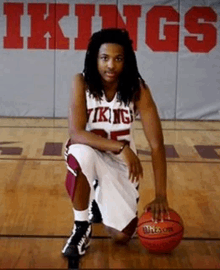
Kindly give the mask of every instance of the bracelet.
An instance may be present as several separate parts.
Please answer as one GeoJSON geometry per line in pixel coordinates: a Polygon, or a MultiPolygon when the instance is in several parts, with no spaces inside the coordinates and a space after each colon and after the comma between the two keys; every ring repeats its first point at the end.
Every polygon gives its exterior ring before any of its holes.
{"type": "Polygon", "coordinates": [[[124,143],[120,148],[116,155],[119,155],[123,150],[127,144],[127,142],[124,142],[124,143]]]}

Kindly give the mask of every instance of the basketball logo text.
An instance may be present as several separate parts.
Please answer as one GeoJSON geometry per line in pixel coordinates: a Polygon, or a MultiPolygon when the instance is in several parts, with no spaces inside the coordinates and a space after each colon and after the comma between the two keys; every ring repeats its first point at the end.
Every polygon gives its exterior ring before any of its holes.
{"type": "Polygon", "coordinates": [[[173,228],[172,227],[162,228],[155,226],[154,226],[147,225],[143,227],[143,230],[144,234],[153,234],[168,233],[173,232],[173,228]]]}

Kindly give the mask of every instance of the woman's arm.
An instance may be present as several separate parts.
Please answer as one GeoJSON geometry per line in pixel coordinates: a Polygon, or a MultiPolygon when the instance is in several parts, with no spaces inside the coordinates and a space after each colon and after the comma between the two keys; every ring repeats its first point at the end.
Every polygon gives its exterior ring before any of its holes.
{"type": "Polygon", "coordinates": [[[156,106],[153,100],[148,87],[141,82],[141,93],[139,101],[136,102],[136,107],[139,112],[145,135],[149,143],[151,149],[152,161],[155,183],[155,200],[146,206],[145,208],[151,207],[151,209],[154,213],[154,218],[157,219],[159,215],[159,213],[163,213],[164,211],[168,211],[167,196],[166,188],[167,180],[167,173],[165,152],[164,143],[161,125],[156,106]]]}
{"type": "Polygon", "coordinates": [[[77,74],[73,79],[72,84],[72,88],[71,88],[69,104],[68,117],[69,135],[72,143],[85,144],[102,151],[108,151],[119,152],[122,146],[123,146],[123,142],[112,140],[107,139],[85,130],[87,121],[86,95],[85,90],[86,92],[86,85],[82,74],[77,74]]]}

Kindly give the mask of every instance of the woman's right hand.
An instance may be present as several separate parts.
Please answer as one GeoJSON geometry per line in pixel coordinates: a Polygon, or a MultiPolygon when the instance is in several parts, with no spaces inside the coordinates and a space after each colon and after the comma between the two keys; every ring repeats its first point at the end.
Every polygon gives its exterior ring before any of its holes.
{"type": "Polygon", "coordinates": [[[139,181],[140,178],[143,178],[143,169],[140,161],[138,157],[137,156],[128,145],[126,145],[120,154],[122,158],[127,166],[129,170],[129,180],[130,178],[131,182],[135,182],[139,181]]]}

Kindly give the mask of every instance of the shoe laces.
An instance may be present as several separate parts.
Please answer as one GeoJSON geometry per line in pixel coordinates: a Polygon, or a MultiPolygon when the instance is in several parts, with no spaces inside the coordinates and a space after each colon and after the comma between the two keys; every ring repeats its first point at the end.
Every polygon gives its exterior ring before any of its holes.
{"type": "Polygon", "coordinates": [[[77,245],[82,242],[85,237],[85,234],[90,224],[88,223],[90,222],[84,221],[86,222],[75,221],[74,227],[73,236],[70,243],[76,245],[77,245]]]}

